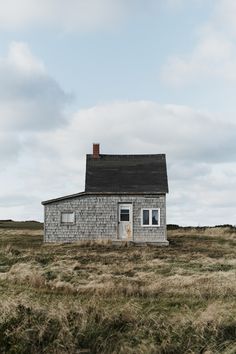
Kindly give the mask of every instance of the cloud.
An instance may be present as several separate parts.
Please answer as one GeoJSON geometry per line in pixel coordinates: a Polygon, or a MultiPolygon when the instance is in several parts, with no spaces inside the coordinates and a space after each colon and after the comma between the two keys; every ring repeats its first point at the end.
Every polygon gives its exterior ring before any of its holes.
{"type": "Polygon", "coordinates": [[[185,57],[174,56],[169,58],[162,70],[162,79],[169,84],[175,86],[181,86],[195,82],[201,83],[203,78],[208,79],[218,79],[231,82],[235,82],[236,78],[236,48],[233,42],[219,32],[209,28],[206,29],[201,31],[200,37],[192,53],[185,57]]]}
{"type": "Polygon", "coordinates": [[[202,25],[197,31],[197,38],[193,49],[190,53],[183,55],[173,55],[169,57],[166,63],[163,67],[161,73],[162,80],[168,84],[176,87],[183,86],[195,83],[201,83],[203,79],[207,82],[207,80],[218,80],[235,83],[236,79],[236,44],[235,39],[236,29],[235,22],[236,10],[235,1],[229,0],[217,0],[214,4],[208,22],[202,25]]]}
{"type": "MultiPolygon", "coordinates": [[[[121,23],[128,18],[133,17],[137,14],[149,14],[158,13],[163,4],[170,9],[175,9],[181,7],[187,0],[96,0],[43,0],[39,1],[35,0],[10,0],[6,1],[0,0],[0,28],[7,30],[17,30],[32,27],[52,28],[69,32],[86,31],[93,31],[99,29],[107,29],[121,23]]],[[[195,3],[203,0],[194,0],[195,3]]]]}
{"type": "Polygon", "coordinates": [[[236,186],[236,125],[225,118],[220,119],[208,113],[197,111],[186,106],[170,105],[162,105],[152,101],[125,101],[98,105],[90,108],[81,110],[69,116],[65,125],[61,126],[55,125],[54,129],[36,129],[26,132],[23,128],[17,132],[13,129],[6,134],[0,135],[1,151],[5,152],[0,154],[1,162],[7,161],[5,168],[0,170],[0,184],[5,186],[1,193],[0,214],[1,218],[23,219],[43,219],[43,214],[40,202],[47,199],[78,192],[84,190],[85,172],[85,153],[91,153],[93,142],[101,142],[101,153],[110,154],[110,153],[123,154],[166,153],[167,157],[170,192],[168,199],[168,222],[188,225],[229,223],[233,223],[235,219],[235,210],[234,206],[236,186]],[[22,198],[26,190],[27,198],[22,198]]]}
{"type": "Polygon", "coordinates": [[[10,193],[5,196],[1,196],[0,199],[0,208],[3,208],[22,207],[22,205],[27,206],[31,206],[32,202],[34,202],[34,198],[30,196],[28,196],[24,194],[10,194],[10,193]]]}
{"type": "Polygon", "coordinates": [[[2,132],[0,132],[0,153],[1,171],[3,170],[5,165],[10,163],[13,161],[17,158],[22,147],[22,142],[21,144],[20,138],[17,134],[13,133],[6,134],[2,132]]]}
{"type": "Polygon", "coordinates": [[[35,73],[38,74],[44,74],[45,72],[45,68],[43,62],[37,58],[33,56],[27,44],[22,42],[12,42],[9,47],[9,50],[8,55],[6,60],[1,60],[2,65],[3,64],[10,65],[17,70],[17,69],[27,74],[35,73]]]}
{"type": "Polygon", "coordinates": [[[23,131],[41,130],[54,128],[63,124],[65,120],[64,110],[69,97],[60,87],[56,81],[47,74],[44,64],[32,54],[27,44],[20,42],[13,42],[9,47],[8,55],[0,60],[0,129],[6,131],[23,131]]]}
{"type": "Polygon", "coordinates": [[[66,125],[66,115],[65,113],[66,105],[70,98],[69,95],[64,92],[56,81],[48,75],[45,67],[42,61],[35,57],[26,43],[18,42],[12,42],[9,47],[6,57],[0,58],[0,158],[2,171],[11,163],[16,162],[24,150],[26,140],[28,135],[33,137],[33,133],[39,131],[48,131],[66,125]]]}
{"type": "Polygon", "coordinates": [[[236,4],[234,0],[218,0],[215,5],[215,7],[213,11],[212,22],[216,24],[220,28],[230,36],[236,37],[236,25],[235,21],[236,11],[236,4]]]}
{"type": "Polygon", "coordinates": [[[235,216],[234,204],[236,185],[236,132],[236,125],[226,120],[215,119],[212,115],[196,111],[188,107],[173,105],[163,105],[150,101],[116,102],[95,106],[88,109],[81,110],[71,116],[67,125],[54,131],[40,131],[34,132],[33,136],[27,136],[24,141],[24,153],[19,158],[17,165],[11,165],[4,173],[0,174],[0,183],[7,179],[9,185],[5,189],[4,199],[15,192],[17,196],[21,195],[23,190],[28,190],[32,199],[32,204],[27,203],[16,213],[15,209],[8,209],[4,216],[12,219],[20,214],[30,219],[42,219],[43,214],[40,205],[41,200],[47,199],[78,192],[84,190],[85,172],[85,154],[91,153],[93,141],[101,142],[101,153],[109,154],[114,153],[122,154],[141,153],[166,153],[167,157],[170,191],[168,198],[168,222],[183,224],[196,224],[233,223],[235,216]]]}
{"type": "Polygon", "coordinates": [[[0,27],[7,29],[14,29],[37,25],[60,28],[71,31],[72,30],[84,30],[93,29],[110,25],[115,21],[123,17],[133,0],[85,0],[43,0],[39,1],[35,0],[21,0],[20,2],[16,0],[10,0],[6,1],[0,0],[0,27]]]}
{"type": "Polygon", "coordinates": [[[139,101],[137,102],[117,102],[110,104],[97,106],[86,110],[82,110],[74,116],[72,121],[66,132],[68,141],[75,141],[77,144],[77,137],[89,137],[93,141],[107,141],[109,151],[114,149],[121,153],[137,152],[138,147],[141,151],[149,153],[153,150],[159,152],[163,151],[168,153],[175,158],[205,162],[212,161],[220,162],[226,159],[236,160],[235,143],[235,131],[236,125],[230,122],[218,120],[207,114],[202,113],[185,106],[169,105],[161,105],[157,103],[149,101],[139,101]],[[208,138],[214,129],[214,140],[208,138]],[[117,146],[114,142],[120,142],[117,146]]]}

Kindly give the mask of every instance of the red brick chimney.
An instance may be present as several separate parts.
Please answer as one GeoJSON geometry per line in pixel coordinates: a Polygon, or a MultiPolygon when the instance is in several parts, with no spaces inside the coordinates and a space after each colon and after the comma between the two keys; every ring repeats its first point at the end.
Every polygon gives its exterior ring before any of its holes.
{"type": "Polygon", "coordinates": [[[100,144],[96,143],[94,143],[93,146],[93,158],[95,159],[99,159],[100,151],[100,144]]]}

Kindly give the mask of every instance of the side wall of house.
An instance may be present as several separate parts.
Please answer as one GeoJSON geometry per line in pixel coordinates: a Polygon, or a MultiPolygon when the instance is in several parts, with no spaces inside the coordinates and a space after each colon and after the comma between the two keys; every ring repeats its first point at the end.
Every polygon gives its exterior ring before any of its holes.
{"type": "Polygon", "coordinates": [[[85,195],[76,198],[64,200],[45,205],[45,242],[70,242],[80,240],[113,240],[118,239],[118,209],[119,203],[132,203],[133,207],[133,240],[137,242],[166,242],[166,199],[165,195],[151,195],[123,196],[113,195],[107,196],[85,195]],[[160,227],[142,227],[141,222],[141,212],[142,208],[160,208],[160,227]],[[75,212],[75,223],[71,225],[65,225],[61,224],[61,212],[75,212]]]}

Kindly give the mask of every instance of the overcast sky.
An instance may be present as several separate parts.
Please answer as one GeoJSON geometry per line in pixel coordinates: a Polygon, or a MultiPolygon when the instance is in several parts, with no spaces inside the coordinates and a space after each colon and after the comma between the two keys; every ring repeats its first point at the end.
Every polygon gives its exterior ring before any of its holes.
{"type": "Polygon", "coordinates": [[[170,192],[167,199],[167,222],[188,225],[236,224],[236,97],[236,0],[231,0],[0,0],[0,208],[0,219],[10,218],[18,220],[43,220],[42,200],[84,191],[86,153],[91,153],[93,142],[100,142],[103,154],[166,153],[167,157],[170,192]]]}

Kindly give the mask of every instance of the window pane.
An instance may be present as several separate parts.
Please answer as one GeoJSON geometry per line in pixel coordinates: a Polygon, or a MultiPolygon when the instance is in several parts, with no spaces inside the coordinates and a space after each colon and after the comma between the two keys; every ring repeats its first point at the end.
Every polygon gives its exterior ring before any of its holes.
{"type": "Polygon", "coordinates": [[[61,222],[64,223],[74,223],[75,218],[75,214],[72,212],[66,213],[68,212],[65,212],[61,213],[61,222]]]}
{"type": "Polygon", "coordinates": [[[143,210],[143,225],[149,225],[149,210],[143,210]]]}
{"type": "Polygon", "coordinates": [[[154,210],[156,209],[152,210],[152,225],[158,225],[158,210],[154,210]]]}
{"type": "Polygon", "coordinates": [[[74,223],[74,213],[68,213],[67,222],[72,223],[74,223]]]}
{"type": "Polygon", "coordinates": [[[66,213],[62,213],[61,218],[62,223],[66,223],[67,221],[67,214],[66,213]]]}
{"type": "Polygon", "coordinates": [[[121,209],[120,214],[120,221],[129,221],[129,209],[121,209]]]}

